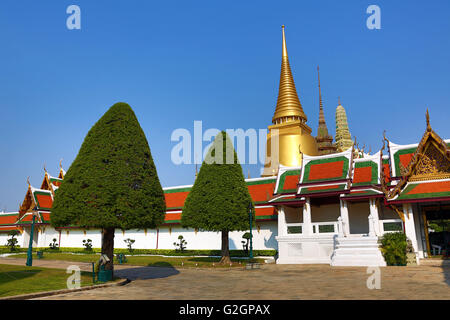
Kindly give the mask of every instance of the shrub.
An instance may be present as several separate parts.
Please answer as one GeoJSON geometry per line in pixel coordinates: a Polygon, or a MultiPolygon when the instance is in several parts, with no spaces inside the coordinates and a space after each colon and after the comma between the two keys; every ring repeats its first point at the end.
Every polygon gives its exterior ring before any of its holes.
{"type": "Polygon", "coordinates": [[[133,252],[132,245],[134,244],[135,240],[133,239],[128,238],[123,241],[127,244],[128,250],[131,254],[133,252]]]}
{"type": "Polygon", "coordinates": [[[179,235],[178,237],[179,243],[175,242],[173,243],[176,248],[175,250],[180,250],[178,251],[184,252],[186,248],[187,242],[188,241],[185,241],[182,235],[179,235]]]}
{"type": "Polygon", "coordinates": [[[407,238],[405,234],[401,232],[397,232],[393,233],[385,233],[381,239],[381,250],[385,260],[388,266],[405,266],[407,261],[407,238]]]}
{"type": "Polygon", "coordinates": [[[86,248],[83,250],[90,252],[94,251],[92,249],[92,240],[90,239],[86,239],[88,240],[83,240],[83,246],[86,248]]]}
{"type": "Polygon", "coordinates": [[[246,255],[247,253],[248,255],[249,245],[249,241],[251,237],[251,236],[250,232],[247,232],[243,234],[242,238],[246,240],[241,241],[242,245],[243,245],[243,249],[246,255]]]}
{"type": "Polygon", "coordinates": [[[51,241],[53,242],[49,244],[49,248],[53,250],[58,250],[59,248],[59,244],[57,243],[57,239],[55,238],[51,241]]]}
{"type": "Polygon", "coordinates": [[[8,233],[8,235],[12,237],[8,239],[6,245],[9,249],[10,252],[13,252],[17,250],[18,245],[18,241],[16,237],[19,233],[17,230],[14,230],[8,233]]]}

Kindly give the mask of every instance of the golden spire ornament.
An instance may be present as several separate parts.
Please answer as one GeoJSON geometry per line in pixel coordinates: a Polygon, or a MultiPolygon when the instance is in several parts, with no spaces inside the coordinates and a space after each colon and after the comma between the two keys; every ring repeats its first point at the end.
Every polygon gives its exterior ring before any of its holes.
{"type": "Polygon", "coordinates": [[[336,145],[335,147],[332,142],[334,138],[330,135],[329,135],[326,123],[325,118],[323,107],[323,103],[321,94],[320,75],[319,66],[317,66],[318,77],[319,99],[319,120],[318,131],[316,139],[317,144],[319,153],[321,155],[327,154],[336,153],[336,145]]]}
{"type": "Polygon", "coordinates": [[[282,59],[277,103],[272,121],[272,125],[268,127],[269,131],[267,135],[266,154],[266,159],[262,176],[271,176],[277,174],[280,166],[300,166],[302,163],[303,154],[312,155],[319,155],[315,138],[311,134],[311,129],[306,123],[307,119],[299,99],[297,93],[289,62],[286,43],[285,29],[282,25],[282,59]],[[300,144],[301,150],[297,151],[300,144]]]}
{"type": "Polygon", "coordinates": [[[282,62],[281,66],[279,90],[276,108],[272,121],[274,125],[280,121],[292,119],[293,120],[301,120],[302,122],[306,122],[307,118],[303,110],[302,106],[298,97],[294,81],[290,67],[286,43],[285,28],[283,24],[282,29],[282,62]]]}

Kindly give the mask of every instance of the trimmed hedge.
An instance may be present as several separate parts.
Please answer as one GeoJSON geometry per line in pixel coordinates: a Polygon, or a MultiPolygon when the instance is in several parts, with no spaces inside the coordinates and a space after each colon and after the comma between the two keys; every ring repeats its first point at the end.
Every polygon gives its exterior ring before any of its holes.
{"type": "MultiPolygon", "coordinates": [[[[142,254],[155,255],[178,256],[221,256],[221,250],[185,250],[182,252],[178,250],[170,249],[134,249],[131,254],[127,248],[114,248],[114,254],[118,254],[122,253],[128,255],[138,255],[142,254]]],[[[86,254],[93,253],[93,254],[102,252],[100,248],[92,248],[91,252],[86,251],[84,248],[73,248],[63,247],[58,249],[60,250],[51,249],[48,247],[43,248],[33,248],[33,251],[53,252],[64,253],[84,253],[86,254]]],[[[278,252],[275,250],[253,250],[253,256],[275,256],[278,252]]],[[[230,257],[247,257],[248,255],[242,250],[230,250],[230,257]]],[[[26,249],[20,251],[26,251],[26,249]]]]}
{"type": "Polygon", "coordinates": [[[0,246],[0,254],[10,253],[14,253],[25,252],[27,251],[27,248],[16,247],[16,249],[15,251],[11,251],[9,247],[5,246],[0,246]]]}

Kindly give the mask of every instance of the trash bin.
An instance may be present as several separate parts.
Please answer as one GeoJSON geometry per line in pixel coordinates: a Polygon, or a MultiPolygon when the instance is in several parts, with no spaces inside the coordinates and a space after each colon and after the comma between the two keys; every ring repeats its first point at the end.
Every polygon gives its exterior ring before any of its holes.
{"type": "Polygon", "coordinates": [[[39,259],[43,258],[43,251],[37,251],[37,255],[38,259],[39,259]]]}
{"type": "Polygon", "coordinates": [[[97,280],[101,282],[105,282],[113,280],[112,279],[112,270],[105,270],[103,265],[99,267],[101,268],[100,269],[98,273],[98,276],[97,280]]]}

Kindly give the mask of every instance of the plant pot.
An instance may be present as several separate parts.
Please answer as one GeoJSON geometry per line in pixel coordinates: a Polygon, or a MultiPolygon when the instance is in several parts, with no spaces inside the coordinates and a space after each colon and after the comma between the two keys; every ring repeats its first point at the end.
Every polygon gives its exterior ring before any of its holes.
{"type": "Polygon", "coordinates": [[[412,253],[408,253],[406,254],[407,258],[407,266],[417,265],[416,255],[413,251],[412,253]]]}

